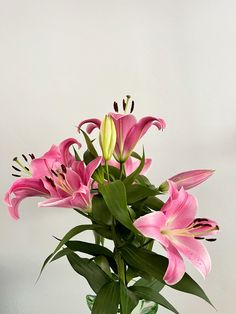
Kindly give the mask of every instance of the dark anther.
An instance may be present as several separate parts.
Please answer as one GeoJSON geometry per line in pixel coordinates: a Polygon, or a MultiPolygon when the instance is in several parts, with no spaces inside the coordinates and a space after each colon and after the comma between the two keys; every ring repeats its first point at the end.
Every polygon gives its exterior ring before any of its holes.
{"type": "Polygon", "coordinates": [[[16,167],[12,165],[12,168],[17,171],[20,172],[22,171],[16,167]]]}
{"type": "Polygon", "coordinates": [[[204,225],[200,223],[195,225],[194,224],[194,228],[196,228],[204,226],[204,225]]]}
{"type": "Polygon", "coordinates": [[[23,153],[22,156],[27,163],[28,161],[25,155],[23,153]]]}
{"type": "Polygon", "coordinates": [[[215,228],[217,230],[219,230],[220,229],[218,225],[216,225],[215,228]]]}
{"type": "Polygon", "coordinates": [[[212,227],[212,225],[210,224],[202,224],[203,227],[212,227]]]}
{"type": "Polygon", "coordinates": [[[21,175],[13,174],[12,175],[12,176],[17,177],[21,177],[21,175]]]}
{"type": "Polygon", "coordinates": [[[67,170],[64,164],[62,164],[61,167],[62,170],[65,174],[67,171],[67,170]]]}
{"type": "Polygon", "coordinates": [[[132,113],[134,109],[134,101],[132,100],[131,108],[130,113],[132,113]]]}
{"type": "Polygon", "coordinates": [[[201,227],[212,227],[212,225],[210,224],[199,223],[199,224],[194,225],[194,228],[201,227]]]}
{"type": "Polygon", "coordinates": [[[126,108],[126,103],[124,99],[123,100],[123,109],[125,112],[126,108]]]}
{"type": "Polygon", "coordinates": [[[16,162],[18,159],[17,157],[14,157],[13,160],[14,161],[16,162]]]}
{"type": "Polygon", "coordinates": [[[116,112],[120,111],[118,110],[118,106],[117,102],[114,101],[113,105],[115,112],[116,112]]]}
{"type": "Polygon", "coordinates": [[[64,181],[65,179],[65,175],[62,173],[60,173],[60,175],[63,179],[64,181]]]}
{"type": "Polygon", "coordinates": [[[32,160],[35,159],[35,155],[32,153],[33,154],[29,154],[29,155],[32,160]]]}
{"type": "Polygon", "coordinates": [[[203,237],[194,237],[195,239],[202,240],[206,238],[203,237]]]}
{"type": "Polygon", "coordinates": [[[193,222],[199,222],[208,221],[208,219],[204,218],[197,218],[193,220],[195,221],[193,222]]]}
{"type": "Polygon", "coordinates": [[[46,176],[45,175],[46,180],[50,183],[52,187],[55,187],[55,185],[54,181],[50,178],[46,176]]]}
{"type": "Polygon", "coordinates": [[[29,171],[29,168],[25,166],[24,168],[28,171],[29,171]]]}
{"type": "Polygon", "coordinates": [[[216,238],[209,238],[207,239],[206,237],[206,241],[213,242],[217,240],[216,238]]]}
{"type": "Polygon", "coordinates": [[[52,168],[51,171],[55,176],[59,176],[58,175],[52,168]]]}

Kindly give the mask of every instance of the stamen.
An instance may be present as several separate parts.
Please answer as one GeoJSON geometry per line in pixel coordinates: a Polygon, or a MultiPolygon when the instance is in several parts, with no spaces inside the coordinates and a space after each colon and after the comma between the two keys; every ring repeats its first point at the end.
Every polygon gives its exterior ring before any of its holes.
{"type": "Polygon", "coordinates": [[[197,218],[193,220],[195,221],[193,222],[197,222],[210,221],[208,219],[204,218],[197,218]]]}
{"type": "Polygon", "coordinates": [[[24,168],[28,171],[29,171],[29,168],[25,166],[24,168]]]}
{"type": "Polygon", "coordinates": [[[123,110],[126,111],[126,103],[124,99],[123,100],[123,110]]]}
{"type": "Polygon", "coordinates": [[[21,175],[13,174],[12,175],[12,176],[17,177],[21,177],[21,175]]]}
{"type": "Polygon", "coordinates": [[[29,155],[32,160],[35,159],[35,155],[32,153],[33,154],[29,154],[29,155]]]}
{"type": "Polygon", "coordinates": [[[46,176],[45,175],[46,180],[50,183],[52,187],[55,187],[55,185],[54,181],[50,178],[46,176]]]}
{"type": "Polygon", "coordinates": [[[117,102],[115,100],[113,104],[113,105],[115,112],[118,112],[119,111],[117,102]]]}
{"type": "Polygon", "coordinates": [[[204,240],[211,242],[213,242],[217,240],[216,238],[207,238],[204,240]]]}
{"type": "Polygon", "coordinates": [[[62,173],[60,173],[60,175],[63,179],[64,181],[65,179],[65,175],[62,173]]]}
{"type": "Polygon", "coordinates": [[[13,161],[17,162],[18,158],[16,156],[15,158],[14,156],[13,161]]]}
{"type": "Polygon", "coordinates": [[[12,168],[17,171],[20,172],[22,171],[16,167],[12,165],[12,168]]]}
{"type": "Polygon", "coordinates": [[[132,113],[134,109],[134,101],[132,99],[131,110],[130,108],[130,113],[132,113]]]}
{"type": "Polygon", "coordinates": [[[23,153],[22,156],[27,163],[28,161],[25,155],[23,153]]]}
{"type": "Polygon", "coordinates": [[[57,178],[58,174],[52,169],[51,170],[51,171],[57,178]]]}
{"type": "Polygon", "coordinates": [[[212,225],[210,224],[204,224],[201,223],[194,225],[193,228],[204,227],[212,227],[212,225]]]}
{"type": "Polygon", "coordinates": [[[62,163],[61,168],[64,173],[67,173],[67,170],[65,165],[63,164],[62,163]]]}

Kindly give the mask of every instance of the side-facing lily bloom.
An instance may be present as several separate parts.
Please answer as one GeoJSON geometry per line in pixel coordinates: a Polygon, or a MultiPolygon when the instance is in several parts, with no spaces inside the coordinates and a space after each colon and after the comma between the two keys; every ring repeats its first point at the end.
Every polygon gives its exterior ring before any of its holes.
{"type": "Polygon", "coordinates": [[[51,207],[55,206],[62,207],[74,207],[86,211],[90,210],[92,196],[90,192],[92,181],[91,177],[96,168],[98,167],[101,161],[101,156],[92,161],[85,167],[83,161],[76,161],[74,156],[69,151],[70,145],[77,144],[79,148],[82,145],[76,140],[71,138],[62,142],[59,146],[53,145],[50,150],[41,157],[32,160],[29,166],[29,173],[33,176],[26,178],[20,178],[15,181],[6,193],[5,200],[8,206],[11,216],[17,220],[19,217],[18,208],[19,204],[24,198],[32,196],[42,196],[48,199],[44,202],[39,203],[39,206],[45,207],[47,206],[51,207]]]}
{"type": "MultiPolygon", "coordinates": [[[[193,170],[182,172],[170,178],[169,179],[169,180],[174,182],[179,190],[182,187],[186,190],[190,189],[202,183],[212,176],[214,172],[214,170],[206,169],[200,169],[196,170],[193,170]]],[[[160,190],[164,192],[167,192],[169,187],[167,181],[160,185],[160,190]]]]}
{"type": "Polygon", "coordinates": [[[211,259],[204,245],[199,241],[205,239],[209,241],[215,241],[211,236],[216,234],[219,229],[218,225],[214,221],[204,218],[195,218],[197,205],[196,199],[182,188],[178,191],[176,185],[171,181],[169,181],[169,189],[170,197],[159,212],[154,212],[143,216],[139,218],[134,222],[134,226],[145,236],[158,240],[166,250],[169,261],[167,270],[163,278],[167,284],[172,285],[178,282],[183,276],[185,272],[185,266],[183,260],[182,255],[189,259],[199,272],[205,277],[209,272],[211,268],[211,259]]]}
{"type": "MultiPolygon", "coordinates": [[[[118,162],[125,162],[129,157],[139,140],[144,136],[147,131],[152,125],[156,126],[159,130],[163,130],[166,126],[165,121],[161,118],[157,118],[149,116],[145,117],[141,119],[137,122],[135,116],[131,114],[127,114],[109,113],[109,115],[113,120],[116,130],[116,144],[115,149],[113,154],[115,158],[118,162]]],[[[100,119],[88,119],[81,122],[78,126],[79,131],[83,124],[89,123],[86,130],[89,134],[96,128],[100,129],[101,123],[100,119]]]]}
{"type": "MultiPolygon", "coordinates": [[[[140,160],[131,157],[130,156],[124,164],[125,172],[126,176],[130,175],[133,172],[137,169],[140,164],[140,160]]],[[[145,163],[143,168],[140,174],[144,175],[148,170],[151,164],[152,159],[148,158],[146,160],[145,158],[145,163]]],[[[120,163],[114,160],[110,160],[108,164],[117,168],[120,168],[120,163]]]]}

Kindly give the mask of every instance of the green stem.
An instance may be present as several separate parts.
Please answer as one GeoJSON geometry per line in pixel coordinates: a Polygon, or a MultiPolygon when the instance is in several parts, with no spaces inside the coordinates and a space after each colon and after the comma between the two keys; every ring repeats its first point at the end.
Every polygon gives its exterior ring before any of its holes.
{"type": "Polygon", "coordinates": [[[108,182],[110,182],[109,176],[109,172],[108,161],[105,161],[105,165],[107,176],[108,182]]]}
{"type": "Polygon", "coordinates": [[[125,169],[124,166],[124,162],[120,162],[120,180],[121,180],[125,169]]]}

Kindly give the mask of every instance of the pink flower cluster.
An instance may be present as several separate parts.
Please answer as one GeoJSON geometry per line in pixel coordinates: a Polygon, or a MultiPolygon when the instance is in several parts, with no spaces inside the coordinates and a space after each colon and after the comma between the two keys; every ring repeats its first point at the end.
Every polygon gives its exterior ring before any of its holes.
{"type": "MultiPolygon", "coordinates": [[[[197,200],[190,194],[186,190],[194,187],[212,176],[213,170],[193,170],[191,171],[183,172],[165,181],[160,187],[160,194],[168,191],[169,198],[160,211],[155,211],[137,218],[133,223],[137,230],[144,236],[157,240],[166,250],[169,263],[164,278],[167,284],[172,285],[179,281],[185,273],[185,267],[183,261],[183,255],[188,258],[204,277],[209,273],[211,266],[211,261],[207,250],[200,241],[204,240],[215,241],[213,237],[220,229],[215,221],[205,218],[196,218],[197,200]]],[[[47,199],[39,203],[38,207],[56,207],[75,208],[87,213],[92,211],[92,199],[94,195],[94,186],[96,191],[97,183],[93,176],[95,170],[104,164],[103,156],[99,156],[95,158],[86,165],[84,161],[77,158],[70,152],[71,146],[81,149],[81,145],[75,138],[69,138],[61,142],[58,146],[54,145],[43,156],[36,158],[32,155],[27,167],[22,165],[19,160],[15,159],[20,167],[12,166],[18,173],[14,176],[18,177],[8,190],[4,199],[8,207],[10,215],[15,219],[19,218],[18,208],[21,201],[27,197],[39,196],[47,199]],[[29,177],[20,177],[23,170],[29,177]]],[[[120,164],[124,165],[124,172],[127,177],[139,167],[140,161],[130,156],[138,142],[152,125],[156,126],[159,130],[163,130],[166,125],[164,119],[147,116],[138,121],[133,114],[108,113],[114,123],[116,132],[116,140],[113,153],[114,159],[109,160],[108,165],[120,168],[120,164]]],[[[101,121],[97,119],[88,119],[81,122],[78,126],[79,131],[84,124],[88,123],[87,130],[89,134],[96,128],[100,129],[101,121]]],[[[141,175],[150,167],[151,159],[146,159],[141,175]]],[[[22,155],[26,161],[26,155],[22,155]]],[[[104,179],[106,184],[110,184],[104,179]]]]}

